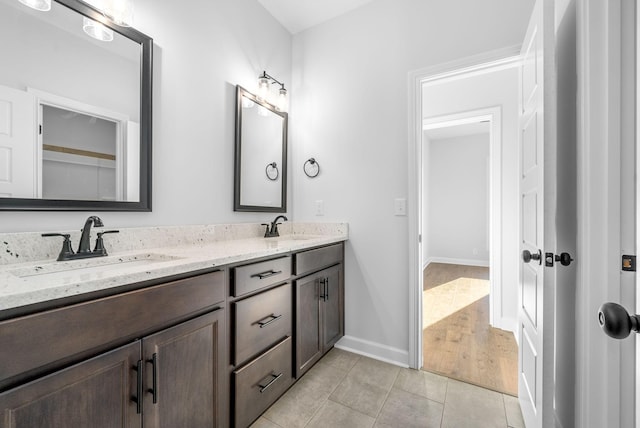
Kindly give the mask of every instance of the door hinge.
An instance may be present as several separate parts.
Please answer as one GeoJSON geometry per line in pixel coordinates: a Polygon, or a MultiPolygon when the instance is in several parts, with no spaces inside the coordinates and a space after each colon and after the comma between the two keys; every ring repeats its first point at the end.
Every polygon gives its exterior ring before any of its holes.
{"type": "Polygon", "coordinates": [[[621,267],[622,271],[628,271],[635,272],[636,270],[636,256],[634,255],[622,255],[622,260],[621,267]]]}
{"type": "Polygon", "coordinates": [[[422,236],[420,233],[418,237],[418,242],[421,243],[422,243],[422,236]]]}

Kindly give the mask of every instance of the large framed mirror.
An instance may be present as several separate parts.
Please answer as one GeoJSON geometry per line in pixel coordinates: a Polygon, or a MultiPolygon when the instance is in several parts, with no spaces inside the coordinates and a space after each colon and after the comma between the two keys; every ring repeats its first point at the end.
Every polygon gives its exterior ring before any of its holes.
{"type": "Polygon", "coordinates": [[[115,25],[91,5],[78,0],[52,0],[50,11],[37,11],[16,0],[0,0],[0,56],[2,63],[0,70],[0,210],[151,211],[152,87],[152,39],[132,28],[115,25]],[[103,40],[90,36],[92,29],[95,37],[96,27],[103,40]]]}
{"type": "Polygon", "coordinates": [[[286,212],[287,202],[287,189],[286,185],[287,167],[287,138],[288,114],[277,110],[274,106],[260,99],[240,86],[237,86],[236,97],[235,177],[234,206],[235,211],[266,212],[286,212]]]}

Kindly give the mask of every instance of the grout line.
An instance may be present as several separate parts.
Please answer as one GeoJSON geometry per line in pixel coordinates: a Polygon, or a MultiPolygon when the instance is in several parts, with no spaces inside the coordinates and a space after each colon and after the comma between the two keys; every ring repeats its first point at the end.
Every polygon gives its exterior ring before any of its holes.
{"type": "Polygon", "coordinates": [[[382,405],[378,411],[375,418],[376,422],[380,416],[381,412],[385,405],[387,401],[391,391],[393,390],[395,384],[400,373],[400,370],[398,370],[389,390],[387,390],[387,392],[383,401],[382,405]]]}
{"type": "Polygon", "coordinates": [[[449,383],[450,379],[448,378],[447,378],[445,390],[445,397],[443,403],[440,425],[441,428],[444,422],[444,414],[446,406],[446,404],[449,392],[449,383]]]}
{"type": "Polygon", "coordinates": [[[507,415],[506,404],[504,394],[501,394],[502,401],[504,414],[505,424],[508,428],[509,424],[509,423],[507,415]]]}

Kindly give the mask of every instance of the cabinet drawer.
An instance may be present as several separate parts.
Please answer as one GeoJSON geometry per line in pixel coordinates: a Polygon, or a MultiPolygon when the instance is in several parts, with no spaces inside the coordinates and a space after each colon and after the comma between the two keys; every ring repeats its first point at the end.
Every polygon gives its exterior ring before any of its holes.
{"type": "Polygon", "coordinates": [[[291,256],[284,257],[234,268],[234,272],[233,297],[240,296],[270,285],[285,281],[291,276],[291,256]]]}
{"type": "Polygon", "coordinates": [[[233,303],[234,322],[235,332],[234,337],[234,364],[238,365],[249,358],[261,352],[292,332],[292,285],[288,283],[284,285],[233,303]]]}
{"type": "Polygon", "coordinates": [[[120,294],[0,322],[0,389],[28,377],[56,368],[81,357],[96,353],[178,322],[208,308],[214,307],[224,301],[225,289],[224,272],[220,271],[120,294]]]}
{"type": "Polygon", "coordinates": [[[234,410],[235,424],[236,428],[246,427],[252,422],[283,394],[293,382],[292,371],[292,339],[289,337],[258,358],[249,363],[240,369],[233,372],[235,391],[235,406],[234,410]]]}
{"type": "Polygon", "coordinates": [[[343,245],[342,243],[302,252],[296,254],[295,269],[295,274],[300,275],[333,265],[342,261],[343,259],[343,245]]]}

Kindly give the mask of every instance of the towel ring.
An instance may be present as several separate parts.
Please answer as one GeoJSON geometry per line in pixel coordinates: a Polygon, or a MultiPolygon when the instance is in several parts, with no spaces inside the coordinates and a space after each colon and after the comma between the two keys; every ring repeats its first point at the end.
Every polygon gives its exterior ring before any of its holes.
{"type": "Polygon", "coordinates": [[[279,172],[276,161],[271,163],[267,164],[265,171],[267,178],[272,181],[276,181],[279,176],[279,172]]]}
{"type": "Polygon", "coordinates": [[[313,158],[310,158],[304,163],[303,168],[304,171],[307,176],[311,178],[314,178],[319,175],[320,169],[319,163],[313,158]]]}

